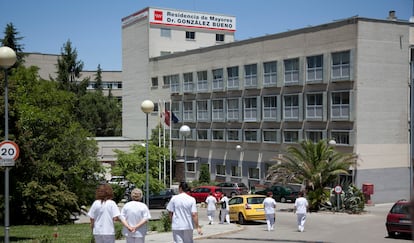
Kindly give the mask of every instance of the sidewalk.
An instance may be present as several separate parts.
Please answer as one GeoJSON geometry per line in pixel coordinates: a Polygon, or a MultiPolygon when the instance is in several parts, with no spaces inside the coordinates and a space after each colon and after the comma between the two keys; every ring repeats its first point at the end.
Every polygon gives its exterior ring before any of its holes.
{"type": "MultiPolygon", "coordinates": [[[[202,207],[198,207],[199,223],[202,228],[203,234],[199,236],[195,229],[193,232],[194,239],[201,239],[213,236],[222,234],[235,232],[243,230],[243,226],[235,223],[227,224],[218,224],[218,211],[217,211],[214,224],[208,226],[208,219],[206,215],[206,209],[202,207]]],[[[148,232],[145,238],[145,242],[155,242],[172,243],[173,241],[172,236],[172,232],[164,232],[160,233],[156,232],[148,232]]],[[[293,204],[289,203],[277,203],[277,211],[286,211],[293,208],[293,204]]],[[[125,243],[125,239],[117,240],[116,243],[125,243]]]]}

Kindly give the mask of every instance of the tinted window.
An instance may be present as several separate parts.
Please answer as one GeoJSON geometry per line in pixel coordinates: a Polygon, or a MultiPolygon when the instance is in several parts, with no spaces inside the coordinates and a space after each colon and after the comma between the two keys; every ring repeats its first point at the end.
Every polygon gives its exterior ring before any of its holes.
{"type": "Polygon", "coordinates": [[[250,204],[263,204],[263,202],[265,198],[261,197],[256,197],[258,198],[254,197],[251,197],[253,198],[247,198],[247,203],[250,204]]]}
{"type": "Polygon", "coordinates": [[[396,206],[395,204],[391,210],[391,213],[400,214],[409,214],[409,205],[407,204],[396,204],[396,206]]]}

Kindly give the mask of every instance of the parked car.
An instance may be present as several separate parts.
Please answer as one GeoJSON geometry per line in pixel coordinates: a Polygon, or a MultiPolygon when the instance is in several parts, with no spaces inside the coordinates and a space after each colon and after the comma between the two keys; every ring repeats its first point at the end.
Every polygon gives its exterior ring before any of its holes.
{"type": "Polygon", "coordinates": [[[216,185],[221,188],[224,194],[225,193],[228,197],[232,197],[236,195],[248,194],[249,189],[248,188],[244,183],[225,182],[224,182],[220,183],[216,185]]]}
{"type": "Polygon", "coordinates": [[[285,185],[280,184],[276,184],[269,187],[259,191],[256,191],[255,194],[262,195],[266,195],[270,190],[273,194],[273,198],[278,202],[280,202],[284,203],[289,201],[290,202],[294,202],[298,196],[298,192],[293,192],[290,188],[285,185]]]}
{"type": "Polygon", "coordinates": [[[208,195],[209,197],[210,192],[212,192],[212,195],[218,200],[220,200],[223,194],[221,188],[217,186],[199,186],[187,193],[195,198],[197,203],[205,202],[205,201],[208,195]]]}
{"type": "Polygon", "coordinates": [[[110,180],[109,179],[108,183],[114,185],[118,185],[122,187],[128,187],[129,183],[129,181],[123,176],[112,176],[110,180]]]}
{"type": "Polygon", "coordinates": [[[166,189],[162,190],[158,193],[153,193],[149,195],[149,208],[161,208],[165,209],[167,206],[172,197],[173,196],[177,194],[175,190],[173,189],[166,189]]]}
{"type": "Polygon", "coordinates": [[[244,224],[248,221],[261,220],[265,220],[265,215],[263,202],[266,196],[250,194],[243,195],[237,195],[233,197],[229,200],[229,209],[230,221],[236,221],[240,224],[244,224]]]}
{"type": "Polygon", "coordinates": [[[409,201],[405,200],[400,200],[394,203],[394,204],[387,215],[385,224],[389,237],[395,237],[399,234],[412,234],[412,221],[411,217],[410,212],[411,203],[409,201]]]}

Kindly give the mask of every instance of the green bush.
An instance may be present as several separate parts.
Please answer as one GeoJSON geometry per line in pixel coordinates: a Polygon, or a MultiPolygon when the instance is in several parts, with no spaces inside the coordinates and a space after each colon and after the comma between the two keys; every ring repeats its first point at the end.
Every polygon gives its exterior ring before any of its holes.
{"type": "Polygon", "coordinates": [[[160,220],[162,225],[162,229],[164,232],[168,232],[171,231],[171,221],[169,215],[169,213],[164,211],[164,212],[161,213],[160,220]]]}

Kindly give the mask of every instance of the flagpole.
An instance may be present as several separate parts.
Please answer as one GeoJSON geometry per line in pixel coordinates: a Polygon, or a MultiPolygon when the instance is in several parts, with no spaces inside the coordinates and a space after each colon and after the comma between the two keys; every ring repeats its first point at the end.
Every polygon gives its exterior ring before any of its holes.
{"type": "MultiPolygon", "coordinates": [[[[158,136],[159,142],[158,140],[159,149],[161,146],[161,107],[162,109],[161,105],[161,101],[159,99],[158,104],[159,104],[158,115],[158,122],[159,120],[158,125],[159,123],[158,128],[158,136]]],[[[161,164],[159,160],[159,181],[161,181],[161,164]]]]}
{"type": "MultiPolygon", "coordinates": [[[[163,175],[164,175],[163,180],[164,186],[166,186],[166,157],[164,152],[163,154],[163,170],[164,168],[163,175]]],[[[165,141],[166,134],[165,125],[164,123],[163,130],[163,147],[165,151],[165,146],[166,140],[165,141]]],[[[166,106],[165,104],[165,100],[163,100],[163,103],[164,107],[166,106]]]]}
{"type": "Polygon", "coordinates": [[[169,135],[169,148],[170,164],[169,162],[170,170],[170,188],[172,188],[172,167],[173,169],[172,162],[172,138],[171,140],[172,132],[172,123],[171,125],[172,110],[171,112],[172,102],[170,98],[169,105],[169,110],[171,111],[170,118],[169,135]]]}

